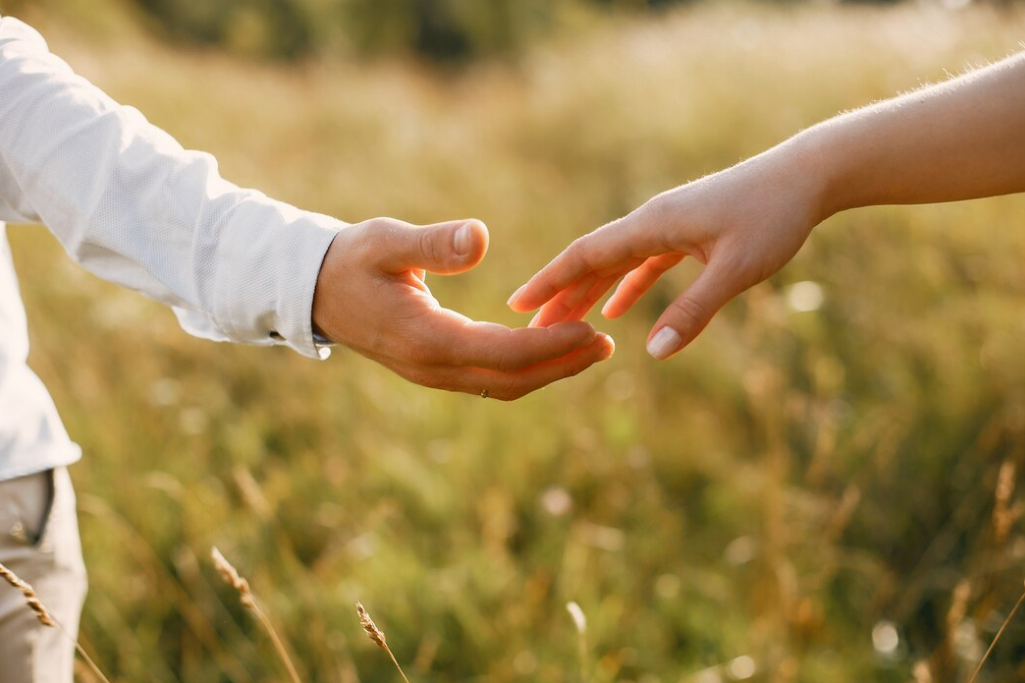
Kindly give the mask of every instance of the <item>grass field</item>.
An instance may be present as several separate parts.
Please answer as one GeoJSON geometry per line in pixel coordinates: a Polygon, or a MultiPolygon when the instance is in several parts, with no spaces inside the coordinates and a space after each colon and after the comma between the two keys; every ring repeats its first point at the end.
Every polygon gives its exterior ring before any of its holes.
{"type": "MultiPolygon", "coordinates": [[[[623,320],[597,324],[617,339],[617,356],[592,371],[510,404],[420,389],[343,350],[322,365],[282,351],[217,345],[187,337],[162,306],[101,282],[70,263],[44,229],[10,228],[32,329],[33,363],[86,456],[74,469],[91,587],[82,638],[113,681],[254,683],[285,680],[271,648],[207,559],[216,543],[247,577],[293,647],[305,681],[395,681],[391,664],[360,631],[353,603],[365,603],[413,681],[708,683],[719,681],[963,681],[1022,590],[1025,554],[1018,493],[997,502],[993,493],[1002,463],[1025,467],[1025,196],[954,205],[862,210],[831,218],[784,272],[731,304],[689,350],[668,364],[653,363],[642,349],[648,327],[695,270],[680,268],[623,320]],[[587,614],[587,657],[582,667],[568,600],[587,614]],[[1012,524],[1006,534],[993,523],[995,509],[1012,524]]],[[[439,73],[406,61],[262,66],[207,53],[170,51],[134,33],[121,40],[91,39],[60,23],[45,27],[53,49],[119,100],[134,105],[189,146],[215,153],[227,178],[352,222],[382,214],[421,223],[475,215],[490,224],[492,252],[478,271],[431,284],[445,305],[509,324],[527,322],[503,307],[508,294],[575,236],[622,214],[657,192],[738,161],[829,115],[1010,54],[1025,36],[1025,11],[973,8],[951,13],[918,4],[885,9],[698,5],[650,20],[600,23],[537,47],[518,61],[439,73]]],[[[1025,675],[1025,621],[1011,623],[981,680],[1004,681],[1025,675]]]]}

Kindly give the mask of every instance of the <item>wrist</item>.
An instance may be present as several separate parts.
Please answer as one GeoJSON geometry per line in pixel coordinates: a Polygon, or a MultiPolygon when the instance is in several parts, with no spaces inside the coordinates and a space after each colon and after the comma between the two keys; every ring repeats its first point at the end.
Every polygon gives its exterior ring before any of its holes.
{"type": "Polygon", "coordinates": [[[886,203],[901,203],[894,193],[895,184],[890,179],[892,175],[887,150],[893,143],[887,143],[871,133],[871,128],[865,125],[866,119],[863,112],[854,112],[828,120],[804,131],[794,138],[795,145],[801,148],[810,172],[818,181],[816,194],[822,220],[844,210],[886,203]]]}
{"type": "Polygon", "coordinates": [[[785,170],[784,176],[801,185],[802,200],[809,212],[813,227],[837,213],[854,206],[849,190],[837,161],[837,155],[831,150],[828,132],[819,125],[799,133],[776,148],[782,156],[782,163],[785,170]]]}

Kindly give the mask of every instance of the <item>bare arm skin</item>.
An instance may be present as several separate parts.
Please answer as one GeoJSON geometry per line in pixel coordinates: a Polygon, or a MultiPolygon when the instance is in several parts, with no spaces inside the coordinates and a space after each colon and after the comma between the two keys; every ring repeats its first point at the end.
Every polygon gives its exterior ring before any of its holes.
{"type": "Polygon", "coordinates": [[[699,276],[664,312],[649,333],[647,349],[656,359],[667,359],[693,341],[719,309],[732,298],[778,271],[795,255],[816,225],[838,211],[864,206],[953,201],[1025,191],[1025,52],[987,68],[825,121],[736,166],[660,194],[631,213],[573,242],[511,297],[509,304],[516,311],[540,310],[533,324],[543,326],[582,318],[615,283],[622,280],[602,311],[610,319],[623,314],[667,271],[688,256],[706,265],[699,276]]]}

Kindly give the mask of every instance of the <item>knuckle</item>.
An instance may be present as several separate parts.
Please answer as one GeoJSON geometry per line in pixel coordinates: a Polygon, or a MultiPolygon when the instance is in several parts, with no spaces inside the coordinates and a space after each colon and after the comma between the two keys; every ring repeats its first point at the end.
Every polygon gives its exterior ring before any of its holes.
{"type": "Polygon", "coordinates": [[[652,239],[656,250],[663,252],[675,251],[676,247],[669,236],[670,230],[668,230],[677,218],[679,211],[673,200],[672,194],[664,193],[654,197],[637,209],[634,215],[639,225],[644,226],[652,239]]]}
{"type": "Polygon", "coordinates": [[[565,251],[567,259],[572,263],[585,267],[589,267],[589,252],[587,236],[577,238],[569,245],[565,251]]]}
{"type": "Polygon", "coordinates": [[[556,274],[555,269],[551,267],[547,267],[540,272],[537,277],[544,287],[554,293],[559,289],[559,279],[556,274]]]}
{"type": "Polygon", "coordinates": [[[466,337],[453,339],[449,344],[439,344],[436,350],[434,363],[463,367],[471,366],[498,372],[509,372],[517,370],[518,358],[521,353],[518,348],[502,339],[478,340],[466,337]]]}
{"type": "Polygon", "coordinates": [[[366,221],[365,224],[369,229],[377,231],[382,230],[386,230],[392,228],[394,224],[393,220],[387,217],[377,216],[366,221]]]}
{"type": "Polygon", "coordinates": [[[670,307],[670,312],[677,324],[684,329],[689,330],[697,330],[703,327],[708,319],[709,313],[705,305],[691,297],[685,296],[674,302],[670,307]]]}
{"type": "Polygon", "coordinates": [[[349,229],[358,228],[358,232],[354,247],[362,257],[378,257],[384,251],[387,246],[394,227],[388,218],[373,218],[349,229]]]}
{"type": "Polygon", "coordinates": [[[372,239],[379,239],[389,232],[392,227],[391,223],[388,218],[376,217],[367,220],[362,225],[368,237],[372,239]]]}
{"type": "Polygon", "coordinates": [[[581,373],[593,363],[596,357],[597,356],[589,356],[586,360],[582,360],[569,367],[565,373],[564,378],[567,378],[575,376],[581,373]]]}
{"type": "Polygon", "coordinates": [[[419,237],[419,246],[422,257],[428,263],[436,263],[441,255],[435,230],[421,230],[419,237]]]}
{"type": "Polygon", "coordinates": [[[494,369],[503,372],[508,372],[518,370],[521,364],[516,356],[512,352],[507,349],[494,349],[492,357],[492,365],[494,369]]]}
{"type": "Polygon", "coordinates": [[[666,223],[673,214],[670,197],[666,192],[655,196],[639,207],[636,211],[637,215],[643,218],[646,222],[650,222],[659,225],[666,223]]]}

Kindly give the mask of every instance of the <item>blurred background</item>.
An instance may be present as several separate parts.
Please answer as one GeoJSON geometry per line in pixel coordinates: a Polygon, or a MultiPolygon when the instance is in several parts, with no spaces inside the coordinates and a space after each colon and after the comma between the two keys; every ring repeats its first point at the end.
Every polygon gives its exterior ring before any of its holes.
{"type": "MultiPolygon", "coordinates": [[[[260,683],[285,679],[270,647],[207,561],[215,543],[246,575],[294,650],[305,680],[347,683],[396,680],[389,661],[360,631],[353,602],[364,602],[414,681],[709,683],[732,681],[964,681],[1022,591],[1025,568],[1018,471],[1025,465],[1025,197],[1011,197],[945,206],[888,207],[844,213],[821,226],[792,265],[729,305],[694,345],[670,363],[651,362],[642,346],[650,324],[697,271],[685,263],[620,321],[591,320],[617,338],[618,354],[600,367],[512,404],[423,390],[342,349],[323,365],[288,352],[211,344],[184,335],[167,309],[90,276],[69,261],[44,228],[15,226],[10,231],[33,334],[32,364],[46,382],[85,458],[74,470],[91,585],[82,638],[114,682],[260,683]],[[566,602],[577,601],[588,618],[582,662],[566,602]]],[[[476,317],[525,325],[503,305],[511,292],[574,237],[623,214],[658,192],[736,162],[826,117],[1005,56],[1025,38],[1025,3],[664,2],[629,0],[6,0],[1,9],[33,24],[74,68],[191,147],[213,152],[229,180],[352,222],[383,214],[417,222],[479,216],[492,230],[491,254],[476,272],[431,282],[442,303],[476,317]]],[[[1015,619],[979,680],[1005,681],[1025,678],[1025,620],[1015,619]]]]}

